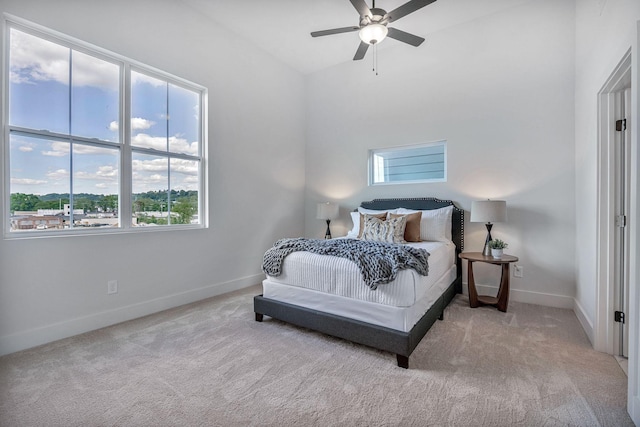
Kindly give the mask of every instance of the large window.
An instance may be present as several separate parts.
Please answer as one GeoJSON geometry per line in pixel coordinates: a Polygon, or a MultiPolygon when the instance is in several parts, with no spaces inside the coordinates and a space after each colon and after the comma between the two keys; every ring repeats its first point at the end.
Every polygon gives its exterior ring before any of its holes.
{"type": "Polygon", "coordinates": [[[369,150],[369,185],[389,184],[410,183],[441,182],[446,181],[446,141],[440,141],[429,143],[384,149],[369,150]]]}
{"type": "Polygon", "coordinates": [[[205,131],[202,118],[206,93],[204,88],[103,50],[46,30],[12,22],[7,22],[7,68],[5,83],[4,150],[7,188],[5,230],[10,235],[98,232],[119,230],[201,226],[203,214],[203,148],[205,131]]]}

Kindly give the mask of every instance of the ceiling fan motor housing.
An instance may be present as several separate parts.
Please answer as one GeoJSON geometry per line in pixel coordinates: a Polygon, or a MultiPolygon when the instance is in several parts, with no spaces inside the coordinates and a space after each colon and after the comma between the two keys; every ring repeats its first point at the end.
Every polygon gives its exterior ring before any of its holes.
{"type": "Polygon", "coordinates": [[[365,26],[372,23],[379,23],[384,25],[388,24],[386,22],[382,22],[384,18],[387,13],[384,9],[377,8],[370,9],[371,15],[365,15],[361,16],[360,25],[365,26]]]}

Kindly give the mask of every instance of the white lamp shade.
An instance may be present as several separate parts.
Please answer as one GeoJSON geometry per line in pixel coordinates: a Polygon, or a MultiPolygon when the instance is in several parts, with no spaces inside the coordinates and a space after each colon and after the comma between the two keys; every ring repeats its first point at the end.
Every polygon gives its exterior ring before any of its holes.
{"type": "Polygon", "coordinates": [[[378,23],[372,23],[360,29],[359,36],[363,42],[372,45],[380,42],[387,36],[388,30],[386,26],[378,23]]]}
{"type": "Polygon", "coordinates": [[[339,205],[335,203],[327,202],[322,203],[317,203],[317,219],[330,220],[337,218],[339,214],[339,205]]]}
{"type": "Polygon", "coordinates": [[[470,222],[504,222],[507,220],[506,201],[496,200],[486,200],[482,201],[472,201],[470,222]]]}

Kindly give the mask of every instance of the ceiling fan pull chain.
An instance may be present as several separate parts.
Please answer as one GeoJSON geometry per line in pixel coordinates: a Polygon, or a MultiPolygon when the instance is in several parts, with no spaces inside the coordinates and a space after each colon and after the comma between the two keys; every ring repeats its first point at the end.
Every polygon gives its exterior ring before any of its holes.
{"type": "Polygon", "coordinates": [[[377,77],[378,73],[378,61],[377,44],[373,44],[373,52],[372,57],[373,63],[373,67],[372,71],[374,72],[377,77]]]}
{"type": "Polygon", "coordinates": [[[377,51],[375,44],[373,45],[372,54],[372,71],[375,72],[376,64],[375,57],[376,59],[376,49],[377,51]]]}

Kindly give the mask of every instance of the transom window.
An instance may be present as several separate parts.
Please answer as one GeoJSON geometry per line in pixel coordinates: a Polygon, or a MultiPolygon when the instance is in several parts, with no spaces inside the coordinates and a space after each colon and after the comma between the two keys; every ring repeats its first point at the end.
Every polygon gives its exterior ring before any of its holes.
{"type": "Polygon", "coordinates": [[[369,150],[369,185],[410,183],[441,182],[446,181],[446,141],[433,142],[415,145],[381,149],[369,150]]]}
{"type": "Polygon", "coordinates": [[[61,234],[136,229],[150,230],[151,226],[174,227],[202,227],[204,183],[203,152],[205,129],[203,118],[207,91],[202,87],[120,56],[35,26],[8,21],[7,81],[5,86],[4,147],[7,190],[5,235],[61,234]]]}

